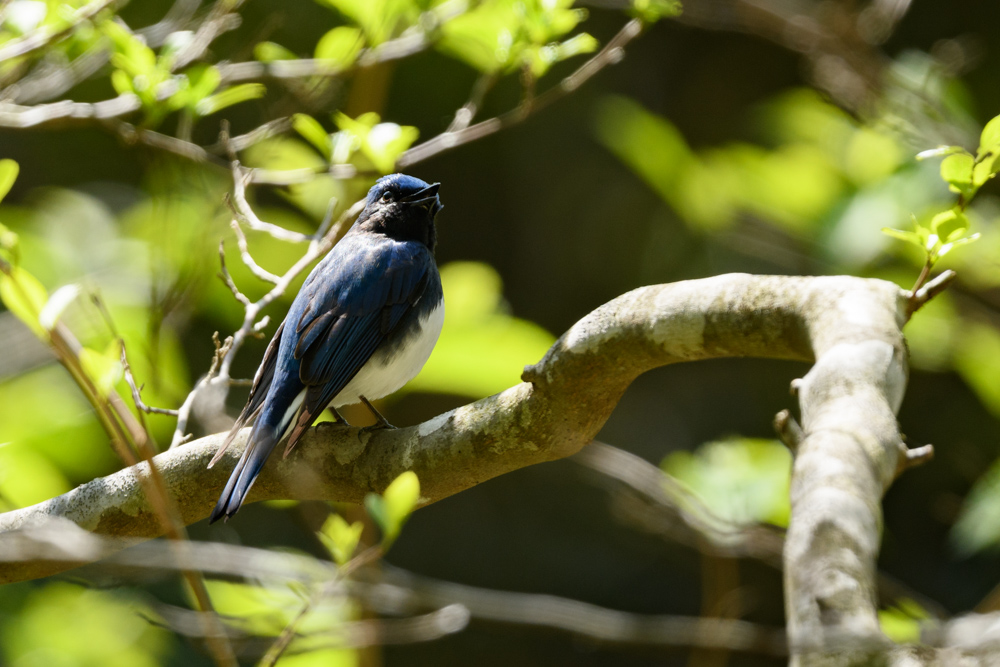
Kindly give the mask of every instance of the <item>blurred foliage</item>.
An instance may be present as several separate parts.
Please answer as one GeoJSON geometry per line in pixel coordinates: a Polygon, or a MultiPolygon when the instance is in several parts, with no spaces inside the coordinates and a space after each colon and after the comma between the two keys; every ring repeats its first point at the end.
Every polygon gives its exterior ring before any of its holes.
{"type": "Polygon", "coordinates": [[[422,371],[406,386],[405,390],[456,394],[480,398],[502,391],[518,383],[525,365],[538,361],[555,341],[555,337],[537,325],[509,315],[509,307],[502,301],[502,283],[499,274],[488,265],[472,262],[453,262],[440,267],[446,308],[444,325],[439,341],[422,371]]]}
{"type": "Polygon", "coordinates": [[[734,438],[728,440],[706,443],[693,452],[679,451],[671,454],[662,461],[661,468],[699,497],[708,509],[721,519],[741,524],[766,522],[783,527],[787,526],[790,512],[789,491],[791,468],[791,455],[786,447],[776,440],[734,438]]]}
{"type": "MultiPolygon", "coordinates": [[[[909,288],[923,266],[958,270],[962,291],[937,296],[905,328],[914,368],[959,375],[987,409],[1000,418],[1000,341],[992,296],[1000,286],[1000,208],[993,179],[1000,166],[1000,116],[971,132],[977,116],[969,90],[929,54],[901,48],[885,70],[886,88],[873,117],[861,122],[812,90],[798,88],[766,93],[718,145],[699,144],[652,103],[607,94],[592,108],[592,130],[599,143],[654,191],[671,214],[643,220],[651,239],[685,233],[711,247],[776,258],[775,249],[794,256],[790,271],[843,272],[890,279],[909,288]],[[951,252],[981,234],[982,242],[951,252]]],[[[182,62],[196,32],[179,28],[159,41],[127,24],[113,5],[80,20],[85,0],[14,0],[2,6],[0,50],[37,35],[53,36],[46,46],[0,62],[2,86],[34,67],[62,68],[94,50],[107,49],[109,62],[74,92],[87,101],[118,95],[139,107],[128,122],[183,139],[217,134],[219,118],[245,119],[262,110],[290,117],[291,128],[238,152],[243,164],[270,174],[296,171],[302,178],[282,188],[249,188],[250,203],[263,220],[310,235],[328,213],[339,214],[396,164],[433,127],[414,108],[440,115],[437,97],[451,99],[467,78],[529,107],[539,78],[561,76],[600,46],[586,10],[567,0],[319,0],[322,21],[295,29],[295,43],[260,25],[246,44],[214,43],[205,56],[182,62]],[[315,75],[250,83],[226,81],[222,70],[252,53],[258,63],[313,66],[315,75]],[[399,66],[408,100],[368,105],[353,98],[355,81],[366,85],[399,66]],[[432,49],[433,85],[421,78],[417,97],[407,67],[377,60],[390,49],[432,49]],[[330,169],[351,167],[358,176],[337,180],[330,169]]],[[[67,371],[52,364],[46,346],[57,323],[80,340],[79,362],[102,396],[116,390],[130,404],[119,358],[119,334],[147,404],[176,408],[210,362],[210,331],[231,332],[244,310],[217,277],[219,239],[233,280],[253,300],[270,289],[241,263],[222,196],[232,187],[227,170],[158,156],[144,162],[137,187],[104,182],[79,190],[37,187],[0,210],[0,316],[25,323],[24,336],[9,342],[17,371],[0,379],[0,511],[37,503],[120,466],[86,396],[67,371]],[[109,323],[94,303],[96,295],[107,308],[109,323]]],[[[450,262],[441,267],[447,314],[441,338],[425,368],[403,391],[480,398],[517,384],[523,365],[537,361],[556,339],[543,327],[513,315],[498,271],[484,262],[450,262]]],[[[5,662],[14,665],[161,665],[171,647],[165,634],[142,619],[152,612],[124,592],[88,591],[63,583],[44,583],[9,604],[1,633],[5,662]]],[[[790,456],[776,441],[732,437],[666,456],[661,468],[728,521],[787,524],[790,456]]],[[[235,627],[274,639],[302,609],[310,591],[267,582],[212,581],[208,588],[217,607],[235,627]]],[[[353,604],[332,595],[311,608],[280,665],[357,665],[357,651],[336,648],[338,628],[362,615],[353,604]]],[[[969,493],[951,535],[961,556],[1000,547],[1000,462],[995,462],[969,493]]],[[[365,504],[388,549],[419,501],[420,481],[410,472],[365,504]]],[[[364,524],[333,514],[315,533],[334,561],[345,566],[358,556],[364,524]]],[[[258,264],[282,274],[305,249],[248,229],[248,245],[258,264]]],[[[884,632],[897,641],[916,641],[925,611],[905,600],[878,615],[884,632]]],[[[673,0],[634,0],[623,9],[649,23],[681,11],[673,0]]],[[[17,182],[19,167],[13,160],[0,160],[0,201],[17,182]]],[[[304,279],[303,272],[271,309],[271,333],[304,279]]],[[[612,285],[624,267],[603,261],[581,268],[612,285]]],[[[173,419],[148,416],[153,437],[165,444],[173,430],[173,419]]],[[[495,166],[510,156],[488,151],[482,179],[496,177],[495,166]]],[[[570,232],[592,245],[587,226],[574,219],[570,232]]],[[[86,162],[72,157],[81,182],[88,182],[86,162]]],[[[529,183],[533,172],[518,161],[513,169],[529,183]]],[[[561,182],[550,174],[538,179],[550,200],[549,184],[561,182]]],[[[613,201],[613,211],[631,210],[631,201],[613,201]]],[[[482,106],[492,114],[500,103],[487,99],[482,106]]]]}
{"type": "Polygon", "coordinates": [[[19,614],[0,627],[3,653],[10,667],[155,667],[162,664],[170,643],[169,634],[146,621],[153,616],[152,611],[136,600],[126,598],[122,594],[87,589],[64,582],[53,582],[33,590],[27,597],[19,614]]]}
{"type": "Polygon", "coordinates": [[[898,605],[878,611],[878,616],[880,628],[891,640],[900,643],[919,643],[921,636],[921,622],[926,621],[932,617],[929,613],[913,600],[904,598],[900,600],[898,605]]]}

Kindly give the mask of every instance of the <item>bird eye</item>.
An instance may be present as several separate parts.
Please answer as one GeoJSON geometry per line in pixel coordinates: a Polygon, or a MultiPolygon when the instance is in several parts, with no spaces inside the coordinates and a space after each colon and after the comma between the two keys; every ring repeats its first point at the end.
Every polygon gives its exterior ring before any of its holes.
{"type": "Polygon", "coordinates": [[[389,191],[387,191],[382,195],[381,200],[383,203],[387,203],[393,201],[393,194],[389,191]]]}

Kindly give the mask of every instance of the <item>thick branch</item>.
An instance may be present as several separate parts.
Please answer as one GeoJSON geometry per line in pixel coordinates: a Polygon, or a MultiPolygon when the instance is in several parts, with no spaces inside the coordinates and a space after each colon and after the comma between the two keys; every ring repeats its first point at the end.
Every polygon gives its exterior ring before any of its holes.
{"type": "MultiPolygon", "coordinates": [[[[868,362],[878,365],[872,372],[882,372],[890,360],[902,360],[901,336],[893,324],[904,296],[892,283],[846,277],[811,278],[751,276],[739,274],[637,289],[603,305],[572,327],[537,364],[526,369],[521,383],[504,392],[438,416],[418,426],[361,435],[356,429],[333,427],[311,430],[289,458],[272,457],[250,495],[249,502],[278,498],[324,499],[359,503],[369,491],[379,491],[404,470],[414,470],[420,478],[425,505],[521,467],[569,456],[591,441],[608,418],[629,384],[642,372],[670,363],[720,357],[747,356],[808,360],[816,349],[823,367],[845,364],[852,369],[868,362]],[[853,360],[837,342],[856,339],[865,356],[853,360]],[[879,355],[867,354],[869,346],[882,351],[879,355]]],[[[137,480],[146,473],[145,464],[138,464],[41,504],[0,515],[0,531],[10,531],[45,516],[62,516],[98,533],[127,537],[153,537],[161,531],[137,480]]],[[[220,465],[206,470],[206,465],[225,436],[217,433],[157,456],[157,466],[178,501],[185,523],[206,518],[242,450],[245,436],[239,437],[220,465]]],[[[0,581],[7,582],[49,575],[68,567],[59,563],[19,562],[4,566],[0,581]]],[[[869,407],[846,400],[839,405],[858,414],[846,417],[851,424],[868,416],[869,407]]],[[[891,481],[897,449],[891,452],[891,465],[876,465],[891,481]]],[[[864,566],[874,573],[873,551],[866,546],[864,566]]],[[[872,468],[867,457],[855,465],[872,468]]],[[[892,387],[895,397],[902,385],[892,387]]]]}

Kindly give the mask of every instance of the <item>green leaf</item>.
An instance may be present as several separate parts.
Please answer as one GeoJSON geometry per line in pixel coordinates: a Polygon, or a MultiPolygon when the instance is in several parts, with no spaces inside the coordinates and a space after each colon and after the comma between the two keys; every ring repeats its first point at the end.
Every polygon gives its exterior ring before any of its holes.
{"type": "Polygon", "coordinates": [[[297,132],[317,149],[327,162],[332,159],[333,146],[331,138],[329,134],[316,119],[306,114],[300,113],[295,113],[292,118],[292,127],[297,132]]]}
{"type": "Polygon", "coordinates": [[[632,6],[633,13],[643,20],[644,22],[651,23],[663,18],[668,18],[680,15],[682,10],[682,6],[680,2],[676,0],[634,0],[632,6]]]}
{"type": "Polygon", "coordinates": [[[263,84],[255,83],[248,83],[233,86],[198,102],[195,109],[197,114],[201,116],[206,116],[233,105],[246,101],[262,97],[266,92],[266,88],[263,84]]]}
{"type": "Polygon", "coordinates": [[[4,664],[24,666],[37,665],[68,667],[153,667],[168,664],[175,650],[172,635],[157,624],[155,612],[136,595],[130,595],[124,590],[98,590],[64,582],[45,582],[28,590],[22,606],[15,615],[8,615],[0,629],[4,650],[4,664]]]}
{"type": "MultiPolygon", "coordinates": [[[[1000,460],[996,460],[976,482],[966,497],[958,519],[951,530],[950,541],[959,554],[967,556],[986,550],[996,552],[1000,546],[1000,460]]],[[[996,370],[998,366],[997,356],[1000,352],[997,341],[993,341],[992,355],[988,362],[991,369],[996,370]]],[[[996,405],[991,405],[996,413],[996,405]]]]}
{"type": "Polygon", "coordinates": [[[956,232],[959,232],[957,238],[965,233],[968,229],[970,225],[969,221],[965,213],[955,207],[934,216],[931,222],[931,230],[939,237],[943,239],[947,239],[956,232]]]}
{"type": "Polygon", "coordinates": [[[118,94],[122,95],[130,93],[134,93],[134,88],[132,78],[124,71],[120,69],[112,70],[111,77],[111,82],[113,87],[118,94]]]}
{"type": "Polygon", "coordinates": [[[368,132],[362,144],[362,151],[382,173],[389,173],[394,171],[396,162],[399,158],[417,139],[420,131],[414,126],[401,126],[395,123],[378,123],[368,132]]]}
{"type": "Polygon", "coordinates": [[[0,160],[0,202],[8,194],[16,179],[19,173],[19,166],[17,162],[11,159],[0,160]]]}
{"type": "Polygon", "coordinates": [[[261,62],[268,63],[283,60],[297,60],[297,55],[285,47],[274,42],[265,41],[259,43],[254,46],[254,55],[255,59],[261,62]]]}
{"type": "Polygon", "coordinates": [[[364,45],[364,41],[360,30],[352,27],[341,26],[328,31],[319,41],[315,50],[315,58],[322,60],[329,61],[330,65],[337,69],[345,69],[351,65],[364,45]]]}
{"type": "Polygon", "coordinates": [[[965,238],[961,238],[941,245],[937,251],[937,256],[940,257],[945,255],[956,247],[977,241],[981,236],[978,232],[965,238]]]}
{"type": "Polygon", "coordinates": [[[977,189],[994,177],[995,173],[994,169],[997,157],[995,153],[987,151],[974,163],[972,183],[977,189]]]}
{"type": "Polygon", "coordinates": [[[940,171],[942,179],[950,185],[953,192],[966,194],[972,190],[973,169],[974,161],[973,157],[966,153],[949,155],[942,161],[940,171]]]}
{"type": "Polygon", "coordinates": [[[360,540],[364,527],[362,522],[355,522],[349,525],[339,514],[332,514],[326,520],[318,533],[319,537],[335,560],[340,566],[344,566],[352,557],[360,540]]]}
{"type": "Polygon", "coordinates": [[[983,154],[987,152],[996,152],[1000,145],[1000,116],[996,116],[986,124],[981,134],[979,153],[983,154]]]}
{"type": "Polygon", "coordinates": [[[693,491],[719,518],[738,523],[768,522],[780,526],[787,526],[790,511],[789,496],[791,456],[786,447],[774,440],[740,438],[707,443],[693,453],[684,451],[673,452],[663,462],[660,468],[693,491]]]}
{"type": "Polygon", "coordinates": [[[963,147],[951,145],[943,145],[936,148],[922,151],[916,155],[916,159],[919,161],[935,157],[942,157],[958,153],[967,153],[963,147]]]}
{"type": "Polygon", "coordinates": [[[85,347],[80,350],[79,357],[81,365],[88,378],[93,382],[101,396],[107,396],[122,377],[123,369],[121,362],[121,348],[120,343],[116,340],[111,342],[105,350],[101,352],[85,347]]]}
{"type": "Polygon", "coordinates": [[[499,273],[487,264],[475,262],[452,262],[441,267],[440,274],[447,306],[441,335],[429,360],[416,378],[406,385],[404,391],[432,392],[481,398],[501,391],[518,383],[525,365],[537,362],[555,341],[555,337],[538,325],[512,316],[502,297],[503,284],[499,273]]]}
{"type": "Polygon", "coordinates": [[[382,540],[383,548],[387,550],[398,536],[403,526],[418,503],[420,495],[420,485],[416,474],[411,471],[406,471],[396,478],[386,489],[382,496],[370,493],[365,500],[366,508],[371,516],[381,528],[383,536],[382,540]]]}
{"type": "Polygon", "coordinates": [[[886,235],[914,245],[924,251],[925,240],[918,233],[906,231],[886,227],[881,229],[881,232],[886,235]]]}
{"type": "Polygon", "coordinates": [[[902,644],[919,642],[921,638],[921,622],[930,618],[930,614],[917,603],[910,599],[900,599],[897,605],[884,610],[879,610],[878,615],[879,622],[882,632],[894,642],[902,644]]]}
{"type": "Polygon", "coordinates": [[[8,309],[42,339],[47,341],[47,334],[39,322],[39,316],[48,298],[48,293],[42,284],[33,276],[22,268],[15,266],[10,266],[8,272],[0,273],[0,299],[8,309]]]}

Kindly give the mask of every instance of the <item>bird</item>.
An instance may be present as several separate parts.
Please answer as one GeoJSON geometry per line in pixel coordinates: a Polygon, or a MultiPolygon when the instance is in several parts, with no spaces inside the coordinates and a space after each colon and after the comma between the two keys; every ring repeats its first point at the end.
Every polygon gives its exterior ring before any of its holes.
{"type": "Polygon", "coordinates": [[[443,207],[437,194],[440,186],[400,173],[380,178],[369,190],[364,208],[351,228],[309,274],[269,344],[254,378],[248,399],[231,432],[208,466],[214,466],[242,426],[253,420],[248,442],[210,517],[210,523],[236,514],[275,446],[286,437],[285,457],[323,409],[329,407],[337,423],[348,424],[336,408],[363,402],[378,421],[372,428],[393,428],[370,402],[399,390],[422,369],[436,343],[444,322],[444,298],[435,258],[436,235],[435,218],[443,207]]]}

